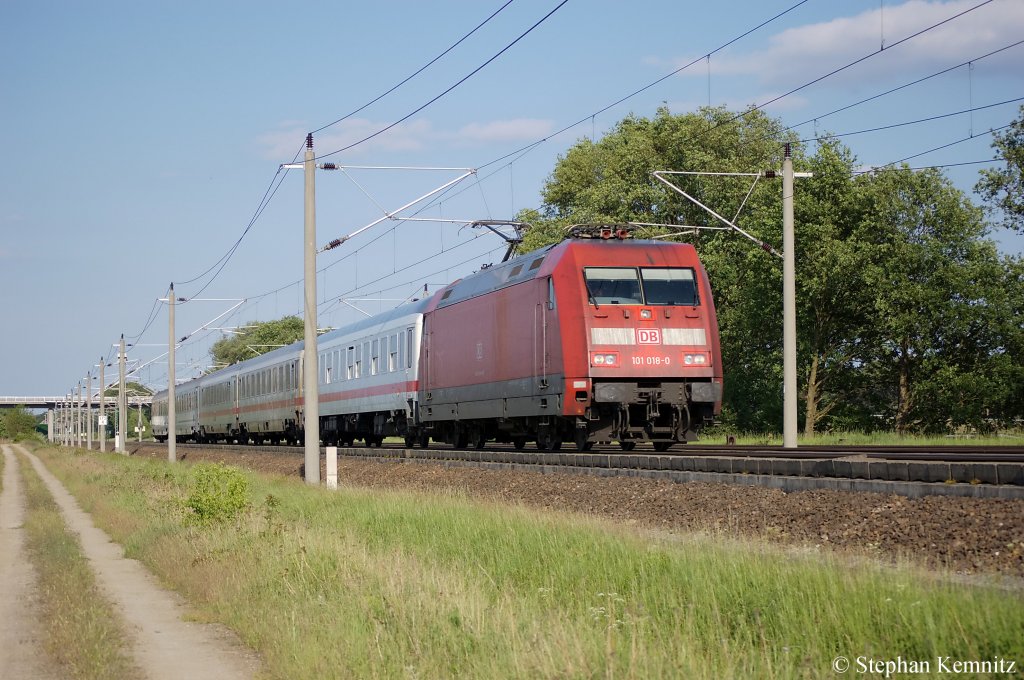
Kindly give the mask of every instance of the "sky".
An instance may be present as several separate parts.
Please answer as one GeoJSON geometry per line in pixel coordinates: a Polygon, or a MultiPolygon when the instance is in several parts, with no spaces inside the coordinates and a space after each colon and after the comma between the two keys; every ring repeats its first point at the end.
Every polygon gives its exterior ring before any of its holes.
{"type": "MultiPolygon", "coordinates": [[[[318,244],[348,235],[474,169],[452,189],[399,214],[448,220],[511,219],[520,209],[540,207],[542,186],[561,154],[582,138],[598,138],[628,114],[651,117],[661,105],[681,114],[709,104],[739,110],[757,104],[808,139],[826,132],[847,133],[976,109],[935,120],[843,137],[863,167],[879,166],[944,146],[907,162],[913,167],[960,164],[944,170],[957,187],[971,194],[981,168],[994,167],[991,132],[1018,117],[1024,87],[1024,3],[1020,0],[738,0],[714,3],[683,0],[508,0],[412,2],[162,2],[4,0],[0,10],[0,347],[8,368],[0,373],[0,395],[67,395],[101,362],[116,360],[115,344],[124,333],[134,379],[160,389],[167,385],[167,285],[190,301],[176,306],[177,376],[189,379],[210,366],[209,345],[250,321],[264,321],[302,312],[303,172],[280,167],[300,158],[306,133],[313,130],[316,155],[347,169],[316,174],[318,244]],[[476,31],[412,79],[373,102],[478,27],[476,31]],[[927,76],[919,83],[834,114],[839,109],[927,76]]],[[[318,258],[318,325],[336,327],[398,304],[501,259],[505,243],[488,231],[452,222],[385,220],[318,258]]],[[[997,228],[992,234],[1004,254],[1024,254],[1024,239],[997,228]]]]}

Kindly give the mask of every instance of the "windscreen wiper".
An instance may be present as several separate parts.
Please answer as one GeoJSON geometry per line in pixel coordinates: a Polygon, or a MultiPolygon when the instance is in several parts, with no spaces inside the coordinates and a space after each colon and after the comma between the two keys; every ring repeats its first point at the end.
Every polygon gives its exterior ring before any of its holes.
{"type": "Polygon", "coordinates": [[[584,277],[584,283],[586,290],[588,294],[588,301],[595,306],[595,310],[600,308],[593,293],[589,285],[586,275],[584,277]]]}

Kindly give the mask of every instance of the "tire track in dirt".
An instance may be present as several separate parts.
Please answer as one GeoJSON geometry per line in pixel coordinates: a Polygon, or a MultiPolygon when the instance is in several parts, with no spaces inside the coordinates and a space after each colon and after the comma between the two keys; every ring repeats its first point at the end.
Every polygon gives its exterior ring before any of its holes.
{"type": "Polygon", "coordinates": [[[2,446],[4,460],[3,489],[0,498],[0,676],[28,680],[47,680],[64,677],[59,666],[46,651],[44,643],[45,631],[40,619],[41,603],[38,596],[36,572],[27,555],[25,532],[23,527],[26,511],[26,498],[21,486],[18,459],[7,444],[2,446]]]}
{"type": "Polygon", "coordinates": [[[185,621],[186,605],[180,596],[163,588],[140,562],[124,557],[122,548],[97,527],[60,482],[49,472],[40,459],[22,448],[18,447],[28,458],[59,506],[70,530],[77,534],[83,550],[95,574],[98,586],[126,622],[133,655],[138,666],[144,669],[150,680],[206,679],[227,680],[253,678],[259,670],[259,661],[255,653],[242,645],[233,632],[223,626],[185,621]]]}

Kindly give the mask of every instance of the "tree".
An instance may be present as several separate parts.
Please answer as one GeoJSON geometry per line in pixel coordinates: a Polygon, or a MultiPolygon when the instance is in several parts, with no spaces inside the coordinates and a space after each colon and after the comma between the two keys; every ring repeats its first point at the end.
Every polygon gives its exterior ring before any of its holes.
{"type": "Polygon", "coordinates": [[[981,171],[981,178],[974,188],[988,204],[988,212],[1000,216],[1002,226],[1024,234],[1024,105],[1020,110],[1020,115],[1005,132],[995,134],[992,146],[1006,163],[1006,167],[1002,169],[986,169],[981,171]]]}
{"type": "MultiPolygon", "coordinates": [[[[127,381],[125,385],[126,397],[139,396],[153,396],[153,390],[137,382],[127,381]]],[[[139,420],[139,409],[129,405],[126,414],[128,433],[134,433],[139,420]]],[[[108,419],[106,427],[106,436],[111,439],[116,433],[118,425],[118,420],[116,416],[116,410],[107,409],[108,419]]],[[[143,433],[152,431],[150,426],[151,412],[151,407],[144,405],[141,416],[143,433]]],[[[118,397],[118,386],[112,386],[105,390],[105,397],[118,397]]],[[[131,434],[126,438],[131,439],[131,434]]]]}
{"type": "Polygon", "coordinates": [[[863,278],[872,295],[872,322],[862,334],[861,370],[871,377],[873,409],[891,417],[897,433],[919,430],[937,431],[961,425],[978,426],[1006,394],[1007,367],[993,371],[1007,360],[1008,327],[1001,318],[1014,313],[1008,305],[1019,290],[1008,277],[1007,262],[1001,262],[979,210],[937,170],[913,171],[906,167],[863,176],[857,198],[859,215],[856,237],[865,252],[863,278]]]}
{"type": "Polygon", "coordinates": [[[30,436],[35,433],[39,421],[37,417],[27,411],[24,406],[19,405],[13,408],[5,409],[0,416],[0,437],[4,437],[12,439],[22,439],[30,436]]]}
{"type": "Polygon", "coordinates": [[[288,316],[278,320],[265,322],[251,321],[240,328],[236,334],[219,340],[211,347],[210,352],[216,370],[265,353],[282,346],[290,345],[304,337],[304,321],[297,316],[288,316]]]}

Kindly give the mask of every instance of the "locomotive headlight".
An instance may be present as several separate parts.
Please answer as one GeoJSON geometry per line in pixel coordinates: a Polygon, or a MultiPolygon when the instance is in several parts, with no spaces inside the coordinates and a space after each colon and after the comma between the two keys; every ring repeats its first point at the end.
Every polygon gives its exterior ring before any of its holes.
{"type": "Polygon", "coordinates": [[[692,353],[688,353],[684,355],[683,360],[684,364],[688,366],[705,366],[710,363],[708,354],[705,352],[696,352],[692,353]]]}
{"type": "Polygon", "coordinates": [[[642,309],[640,313],[640,318],[643,319],[648,320],[652,318],[652,310],[648,309],[642,309]]]}
{"type": "Polygon", "coordinates": [[[591,366],[608,366],[613,367],[618,365],[618,355],[614,353],[591,353],[591,366]]]}

